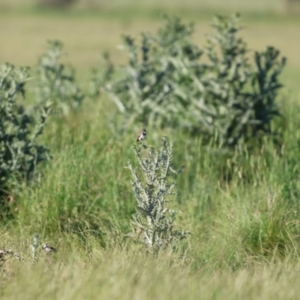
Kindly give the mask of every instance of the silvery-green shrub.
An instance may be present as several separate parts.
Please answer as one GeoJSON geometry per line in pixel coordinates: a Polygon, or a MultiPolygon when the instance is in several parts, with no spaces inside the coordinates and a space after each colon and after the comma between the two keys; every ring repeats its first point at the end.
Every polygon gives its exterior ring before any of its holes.
{"type": "Polygon", "coordinates": [[[176,230],[174,222],[178,211],[170,208],[168,204],[170,197],[175,195],[174,191],[175,183],[172,179],[172,175],[177,175],[184,169],[175,170],[172,162],[173,156],[173,145],[167,138],[163,138],[161,147],[158,151],[153,148],[149,148],[144,145],[138,148],[134,147],[134,152],[138,162],[138,168],[133,167],[130,162],[128,166],[132,174],[132,189],[136,202],[136,213],[133,219],[133,232],[127,235],[136,241],[144,245],[149,252],[156,255],[161,251],[169,250],[174,251],[178,245],[179,241],[187,237],[188,232],[183,230],[176,230]]]}
{"type": "Polygon", "coordinates": [[[200,136],[205,141],[216,140],[219,145],[226,147],[233,147],[241,143],[267,135],[277,135],[271,128],[271,123],[280,113],[277,103],[278,90],[282,87],[279,77],[285,64],[285,58],[280,58],[280,52],[273,47],[268,47],[264,52],[251,52],[244,41],[239,35],[241,29],[238,25],[239,15],[228,17],[216,16],[213,23],[214,32],[207,36],[207,43],[201,48],[192,42],[193,25],[181,22],[179,18],[166,18],[165,24],[154,35],[147,33],[142,33],[139,41],[129,36],[123,36],[124,49],[128,52],[128,63],[124,66],[112,66],[111,61],[106,60],[106,64],[99,68],[98,77],[94,74],[94,90],[101,89],[107,93],[117,106],[123,118],[124,126],[130,127],[132,123],[141,123],[145,126],[160,128],[169,127],[184,130],[193,135],[200,136]]]}
{"type": "Polygon", "coordinates": [[[61,114],[66,115],[73,110],[79,108],[84,98],[84,95],[76,81],[75,70],[71,67],[69,67],[62,63],[60,63],[60,60],[64,54],[63,51],[63,43],[57,40],[50,40],[47,45],[47,51],[42,55],[36,68],[35,85],[35,89],[37,101],[43,103],[48,102],[52,102],[52,111],[61,114]]]}
{"type": "Polygon", "coordinates": [[[23,105],[22,98],[25,98],[25,87],[26,83],[29,79],[29,70],[26,68],[16,68],[12,65],[3,63],[0,67],[0,160],[0,207],[4,204],[6,197],[10,196],[15,186],[31,180],[36,172],[36,166],[49,158],[49,153],[45,145],[39,143],[38,138],[42,133],[49,114],[49,105],[40,105],[33,107],[23,105]]]}

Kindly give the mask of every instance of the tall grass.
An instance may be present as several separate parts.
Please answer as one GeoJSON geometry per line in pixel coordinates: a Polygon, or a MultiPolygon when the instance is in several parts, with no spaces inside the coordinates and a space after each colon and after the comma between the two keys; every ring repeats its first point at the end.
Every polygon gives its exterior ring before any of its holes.
{"type": "MultiPolygon", "coordinates": [[[[176,228],[181,227],[191,232],[180,259],[163,253],[155,259],[148,256],[124,236],[129,231],[136,204],[131,189],[131,173],[126,167],[129,161],[137,163],[132,147],[136,142],[136,128],[129,128],[122,136],[113,131],[109,115],[114,109],[108,99],[103,98],[99,101],[87,100],[80,110],[62,118],[55,117],[48,123],[43,137],[51,151],[53,160],[40,168],[43,174],[39,184],[28,186],[16,199],[14,210],[14,219],[0,224],[0,249],[11,249],[23,258],[19,261],[12,257],[5,261],[0,260],[0,299],[103,299],[154,299],[298,299],[300,211],[299,151],[300,139],[299,107],[300,87],[293,83],[293,90],[284,92],[280,103],[284,118],[281,122],[284,129],[283,147],[278,150],[267,139],[263,147],[252,154],[241,148],[230,156],[212,147],[203,147],[201,141],[171,129],[162,131],[147,128],[147,146],[159,147],[162,136],[167,135],[173,142],[173,160],[175,165],[185,165],[184,171],[175,181],[177,194],[170,207],[182,211],[176,218],[176,228]],[[58,249],[57,253],[47,253],[39,246],[36,264],[32,262],[30,245],[35,234],[40,235],[40,243],[48,243],[58,249]]],[[[284,81],[295,83],[300,75],[296,66],[293,72],[287,73],[284,81]]]]}
{"type": "Polygon", "coordinates": [[[280,154],[269,142],[255,155],[239,149],[231,159],[222,155],[215,149],[202,147],[200,140],[191,139],[172,131],[155,134],[148,128],[148,145],[160,146],[160,136],[167,134],[174,142],[174,163],[185,164],[185,170],[176,182],[178,194],[171,207],[180,210],[176,223],[191,232],[183,259],[178,260],[163,254],[156,261],[144,256],[137,245],[131,244],[123,235],[128,232],[135,205],[135,201],[131,191],[129,170],[125,168],[128,160],[135,161],[132,146],[135,142],[136,132],[126,132],[124,136],[117,136],[111,132],[105,114],[111,104],[105,100],[96,104],[86,105],[81,112],[49,124],[45,137],[54,155],[52,163],[44,167],[43,179],[40,185],[27,188],[17,200],[15,220],[0,226],[1,247],[15,250],[25,261],[18,261],[12,258],[1,265],[2,299],[37,298],[92,299],[102,297],[130,299],[134,298],[195,299],[201,294],[205,299],[256,299],[262,295],[264,299],[273,299],[274,295],[282,299],[295,299],[296,282],[298,265],[292,267],[299,257],[299,221],[300,208],[298,198],[300,190],[298,152],[300,133],[296,110],[287,105],[285,111],[286,127],[284,147],[280,154]],[[30,243],[34,234],[39,234],[41,240],[58,248],[58,253],[44,253],[41,249],[36,266],[31,266],[30,243]],[[284,282],[284,287],[278,288],[279,282],[284,282]]]}

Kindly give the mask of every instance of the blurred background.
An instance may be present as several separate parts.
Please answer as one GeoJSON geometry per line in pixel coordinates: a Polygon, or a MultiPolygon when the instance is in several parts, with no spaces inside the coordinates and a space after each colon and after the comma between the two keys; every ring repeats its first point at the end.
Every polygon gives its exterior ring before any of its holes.
{"type": "Polygon", "coordinates": [[[47,40],[52,39],[58,39],[62,41],[68,54],[65,59],[71,61],[74,66],[80,68],[83,73],[98,63],[102,51],[109,51],[115,62],[123,62],[124,55],[117,47],[121,40],[121,34],[129,34],[134,36],[143,31],[154,32],[161,23],[161,18],[164,13],[180,16],[186,21],[191,20],[195,21],[196,25],[195,41],[200,44],[204,41],[205,35],[210,32],[210,24],[214,14],[229,14],[235,12],[240,12],[242,17],[241,24],[245,26],[243,34],[250,47],[257,50],[263,49],[267,45],[272,45],[281,50],[283,55],[287,56],[290,71],[296,68],[300,68],[300,58],[298,51],[300,44],[299,32],[300,26],[300,0],[184,0],[112,0],[108,1],[102,0],[0,0],[0,24],[1,28],[0,37],[1,48],[0,53],[0,63],[7,62],[17,65],[26,65],[31,66],[35,64],[39,55],[44,51],[47,40]]]}
{"type": "Polygon", "coordinates": [[[144,9],[175,9],[183,8],[188,11],[198,10],[210,10],[227,11],[233,9],[239,9],[240,11],[266,13],[266,12],[270,13],[279,12],[284,9],[288,9],[293,4],[291,0],[265,0],[261,1],[257,0],[250,1],[244,0],[230,0],[226,1],[216,0],[202,0],[198,1],[194,0],[188,0],[184,1],[176,0],[161,0],[163,1],[155,0],[150,1],[126,0],[114,0],[110,1],[100,0],[23,0],[25,1],[17,0],[2,0],[2,9],[32,9],[38,6],[43,7],[60,7],[76,9],[87,9],[85,10],[94,9],[104,10],[119,9],[137,8],[144,9]]]}

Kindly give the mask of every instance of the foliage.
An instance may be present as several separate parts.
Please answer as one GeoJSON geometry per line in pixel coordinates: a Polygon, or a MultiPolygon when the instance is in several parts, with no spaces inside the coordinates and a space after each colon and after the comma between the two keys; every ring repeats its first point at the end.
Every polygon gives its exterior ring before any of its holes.
{"type": "Polygon", "coordinates": [[[36,166],[43,161],[49,158],[48,150],[45,146],[38,143],[38,137],[42,134],[45,123],[49,114],[49,106],[45,105],[40,106],[33,109],[28,108],[26,109],[23,105],[19,104],[19,96],[25,97],[25,85],[29,77],[28,69],[25,68],[15,69],[13,65],[5,64],[0,65],[0,116],[1,120],[0,125],[0,197],[2,206],[6,196],[10,195],[14,184],[19,184],[32,179],[36,170],[36,166]]]}
{"type": "Polygon", "coordinates": [[[43,54],[39,61],[37,68],[36,89],[36,93],[38,101],[43,103],[50,102],[53,104],[53,110],[66,116],[70,111],[79,108],[84,98],[84,95],[76,82],[75,71],[72,67],[67,67],[59,61],[63,55],[63,43],[57,40],[48,41],[48,47],[47,52],[43,54]]]}
{"type": "Polygon", "coordinates": [[[128,53],[129,59],[128,64],[123,68],[113,68],[111,62],[106,61],[106,69],[99,71],[100,76],[94,76],[94,86],[101,86],[111,97],[123,115],[125,125],[129,126],[133,122],[142,122],[145,126],[149,125],[158,128],[172,127],[185,130],[192,134],[200,136],[206,141],[216,138],[218,144],[227,147],[233,147],[242,142],[248,142],[253,138],[273,134],[271,127],[272,120],[280,114],[276,102],[278,89],[282,86],[278,78],[285,64],[285,58],[280,59],[278,50],[273,47],[268,47],[264,52],[254,52],[254,63],[250,63],[248,58],[249,54],[246,44],[238,35],[240,28],[237,24],[239,18],[236,14],[230,18],[219,16],[215,18],[213,25],[215,32],[207,38],[207,45],[202,50],[192,42],[193,24],[185,25],[177,18],[166,18],[165,24],[154,36],[145,33],[141,33],[141,41],[139,45],[129,35],[123,38],[124,46],[128,53]],[[111,72],[115,69],[120,76],[113,77],[111,72]],[[208,57],[208,63],[203,57],[208,57]]]}
{"type": "MultiPolygon", "coordinates": [[[[276,146],[266,139],[263,147],[256,151],[250,151],[245,147],[238,147],[226,156],[211,145],[204,147],[201,141],[179,131],[178,127],[166,130],[174,142],[173,162],[185,162],[185,171],[176,178],[176,196],[165,196],[165,209],[182,210],[173,223],[175,230],[179,227],[192,231],[193,235],[185,241],[185,258],[177,260],[166,251],[161,251],[155,258],[129,243],[123,234],[130,231],[128,222],[138,204],[130,185],[131,173],[123,166],[130,160],[144,190],[148,190],[147,179],[131,148],[136,136],[131,129],[124,132],[123,136],[112,135],[106,116],[111,109],[110,103],[103,101],[94,101],[70,117],[49,122],[40,139],[47,142],[55,159],[44,169],[43,178],[39,185],[25,186],[17,197],[15,220],[0,225],[0,279],[1,299],[133,299],[198,299],[200,294],[203,299],[299,299],[300,205],[299,154],[300,140],[299,103],[300,88],[298,81],[300,71],[295,64],[284,76],[290,90],[280,110],[285,118],[284,146],[279,156],[276,146]],[[47,241],[58,247],[57,253],[47,252],[42,244],[47,241]],[[41,239],[34,235],[37,231],[41,239]]],[[[253,68],[257,73],[252,78],[256,92],[269,89],[267,82],[259,79],[259,63],[254,62],[253,68]]],[[[262,21],[258,28],[262,29],[261,36],[278,35],[278,25],[266,24],[262,21]]],[[[133,221],[132,237],[141,243],[142,250],[147,247],[143,233],[133,221]]],[[[141,161],[150,160],[151,148],[141,148],[139,153],[141,161]]],[[[156,146],[155,134],[161,136],[162,130],[153,131],[146,126],[149,140],[156,146]]],[[[137,209],[137,217],[147,229],[148,224],[142,210],[137,209]]],[[[295,45],[295,35],[286,35],[280,42],[295,45]]],[[[242,87],[250,96],[253,87],[250,81],[242,87]]],[[[218,58],[222,57],[218,43],[212,46],[218,58]]],[[[21,104],[21,92],[16,92],[16,108],[21,104]]],[[[171,186],[174,180],[171,171],[165,185],[171,186]]],[[[209,68],[212,63],[208,58],[201,68],[209,68]]],[[[210,73],[217,78],[222,77],[217,69],[210,73]]],[[[247,52],[245,56],[251,66],[251,52],[247,52]]],[[[264,56],[260,62],[261,70],[265,69],[264,56]]],[[[290,24],[280,24],[290,32],[290,24]]],[[[30,107],[26,107],[26,113],[36,112],[30,107]]],[[[153,151],[155,157],[161,153],[158,149],[153,151]]],[[[20,70],[12,70],[11,74],[17,74],[20,70]]],[[[267,96],[276,95],[276,89],[267,96]]],[[[1,85],[1,101],[4,92],[1,85]]],[[[172,217],[166,213],[166,219],[172,217]]]]}
{"type": "Polygon", "coordinates": [[[149,149],[146,158],[142,157],[141,149],[147,146],[144,145],[138,149],[134,148],[135,155],[138,159],[140,170],[143,176],[134,169],[130,162],[129,167],[132,174],[132,189],[137,202],[137,213],[134,217],[134,222],[135,232],[129,235],[145,245],[149,253],[158,254],[159,251],[168,249],[170,246],[174,250],[178,241],[183,239],[189,234],[185,231],[174,230],[174,221],[178,211],[170,209],[166,207],[167,200],[168,195],[174,195],[173,190],[175,184],[169,180],[171,173],[178,174],[182,169],[177,171],[173,169],[172,163],[173,155],[172,144],[164,137],[161,149],[157,152],[153,147],[149,149]]]}
{"type": "Polygon", "coordinates": [[[38,259],[38,248],[40,244],[40,238],[38,234],[35,234],[32,239],[32,243],[30,244],[30,248],[31,252],[32,262],[36,262],[38,259]]]}
{"type": "Polygon", "coordinates": [[[207,67],[207,75],[202,80],[205,90],[202,96],[197,102],[196,106],[200,108],[201,114],[201,126],[194,129],[210,135],[217,134],[219,142],[223,145],[228,146],[235,146],[241,141],[249,141],[252,137],[257,138],[261,135],[266,135],[271,134],[271,121],[280,114],[276,102],[277,90],[282,86],[278,81],[278,77],[282,70],[285,64],[285,58],[279,59],[279,51],[272,47],[268,47],[264,52],[255,52],[254,57],[254,66],[251,66],[248,60],[247,55],[249,51],[245,43],[242,39],[237,37],[240,27],[237,26],[238,16],[229,19],[222,17],[216,17],[214,21],[215,34],[208,37],[208,42],[205,51],[209,60],[207,67]]]}
{"type": "MultiPolygon", "coordinates": [[[[191,42],[190,37],[193,31],[193,24],[185,25],[177,18],[166,18],[166,23],[165,27],[160,29],[155,36],[145,33],[141,33],[141,44],[137,45],[133,38],[126,36],[123,37],[124,47],[128,51],[129,59],[128,65],[115,71],[121,71],[121,78],[116,80],[110,80],[113,75],[109,75],[107,83],[103,80],[97,82],[102,83],[102,88],[107,91],[120,110],[123,114],[127,126],[129,126],[128,122],[135,121],[141,122],[146,125],[155,124],[159,127],[172,126],[170,125],[179,126],[179,121],[187,121],[186,118],[182,120],[181,115],[187,108],[190,102],[184,97],[180,97],[182,93],[177,87],[176,83],[183,85],[190,81],[188,68],[193,65],[201,55],[201,51],[191,42]]],[[[98,71],[103,75],[103,67],[98,71]]],[[[110,62],[105,64],[111,66],[110,62]]]]}
{"type": "Polygon", "coordinates": [[[95,68],[92,69],[92,74],[90,82],[90,95],[92,98],[96,98],[100,96],[101,94],[101,89],[108,81],[112,80],[112,77],[114,73],[114,67],[111,61],[110,56],[108,52],[105,52],[102,57],[99,67],[95,68]]]}
{"type": "MultiPolygon", "coordinates": [[[[128,227],[128,222],[138,204],[130,185],[131,174],[124,166],[129,159],[145,190],[147,180],[131,146],[136,137],[127,131],[121,139],[113,139],[104,116],[108,107],[106,102],[94,102],[80,119],[56,120],[55,124],[50,123],[44,134],[56,157],[45,171],[43,180],[40,185],[25,189],[18,199],[19,212],[11,225],[0,229],[2,248],[15,250],[25,260],[21,262],[12,259],[6,260],[1,279],[10,271],[17,275],[12,279],[0,281],[3,288],[2,299],[14,299],[26,294],[30,298],[42,295],[46,298],[63,298],[66,293],[73,295],[74,285],[87,286],[91,289],[79,289],[79,298],[93,298],[102,294],[107,296],[113,285],[119,293],[113,293],[112,298],[119,298],[127,290],[130,299],[134,293],[139,298],[157,298],[163,294],[165,298],[179,299],[183,298],[192,299],[204,294],[216,299],[233,298],[252,299],[261,295],[263,289],[265,298],[274,299],[274,293],[281,293],[286,300],[286,293],[291,293],[288,288],[278,289],[280,280],[286,280],[287,287],[295,290],[292,299],[297,299],[298,291],[296,284],[298,273],[294,271],[299,260],[300,232],[299,211],[299,151],[300,131],[298,113],[292,101],[299,99],[299,86],[286,102],[284,114],[287,120],[286,145],[283,155],[277,155],[273,143],[266,143],[264,149],[258,153],[235,151],[237,164],[232,167],[231,161],[215,155],[213,147],[203,147],[202,142],[172,130],[174,142],[173,162],[184,162],[185,170],[176,179],[176,196],[166,196],[165,209],[182,210],[173,223],[175,230],[183,228],[192,232],[191,237],[183,242],[186,250],[184,259],[177,260],[165,250],[153,259],[124,239],[124,233],[131,232],[134,239],[141,244],[142,250],[146,247],[144,237],[134,222],[132,233],[128,227]],[[32,267],[30,246],[34,232],[39,232],[41,241],[49,241],[59,248],[57,254],[52,256],[41,250],[41,242],[36,249],[38,262],[32,267]],[[233,169],[230,182],[220,176],[221,172],[233,169]],[[57,121],[62,124],[59,140],[56,134],[57,121]],[[207,284],[199,286],[199,277],[204,280],[207,284]],[[246,174],[250,179],[245,183],[242,174],[246,174]],[[289,268],[293,272],[291,277],[286,273],[289,268]],[[73,226],[78,222],[87,226],[73,226]],[[49,282],[52,290],[49,297],[49,282]],[[62,286],[62,279],[68,284],[62,286]]],[[[141,148],[140,153],[141,160],[150,159],[148,153],[152,150],[141,148]]],[[[137,208],[137,216],[147,225],[146,221],[137,208]]],[[[167,183],[174,181],[171,171],[167,183]]],[[[148,129],[148,136],[153,142],[152,132],[148,129]]],[[[286,79],[293,80],[293,73],[286,79]]]]}

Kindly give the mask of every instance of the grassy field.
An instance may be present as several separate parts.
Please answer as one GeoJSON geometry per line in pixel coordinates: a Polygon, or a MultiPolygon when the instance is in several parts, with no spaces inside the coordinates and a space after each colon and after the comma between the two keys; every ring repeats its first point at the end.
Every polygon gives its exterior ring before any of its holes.
{"type": "MultiPolygon", "coordinates": [[[[166,0],[158,1],[160,0],[145,1],[141,2],[136,0],[114,0],[107,2],[100,0],[78,0],[72,8],[75,10],[78,9],[88,9],[92,8],[99,9],[103,11],[109,11],[113,10],[117,12],[123,14],[125,9],[127,11],[132,11],[132,13],[136,13],[136,11],[142,11],[146,12],[157,11],[163,8],[178,11],[183,9],[190,12],[196,9],[197,12],[204,11],[223,11],[225,10],[230,11],[237,9],[242,12],[253,13],[278,12],[283,10],[285,6],[284,1],[278,0],[262,0],[264,1],[254,0],[250,2],[245,0],[229,0],[225,3],[219,0],[202,0],[198,1],[194,0],[188,0],[183,3],[179,0],[166,0]]],[[[32,0],[26,0],[22,1],[18,0],[1,0],[1,6],[7,10],[28,10],[35,9],[40,1],[32,0]]]]}
{"type": "MultiPolygon", "coordinates": [[[[191,235],[182,245],[184,253],[180,258],[165,252],[156,258],[146,255],[142,249],[124,237],[130,231],[132,216],[135,211],[135,201],[131,189],[131,173],[125,167],[129,160],[138,165],[131,146],[135,144],[136,126],[120,137],[113,130],[111,114],[116,108],[104,97],[97,100],[86,99],[80,111],[63,119],[51,118],[42,139],[50,149],[54,159],[40,168],[44,176],[39,185],[27,187],[18,194],[15,206],[15,219],[0,224],[0,249],[12,249],[25,259],[21,261],[12,258],[0,264],[0,299],[7,299],[248,299],[299,299],[298,283],[300,240],[300,180],[299,148],[300,142],[299,104],[300,96],[300,60],[298,52],[300,41],[297,37],[300,27],[300,17],[284,17],[280,2],[264,1],[236,1],[230,0],[227,11],[234,7],[245,13],[243,36],[253,50],[261,50],[267,45],[277,46],[289,61],[283,76],[284,87],[279,98],[285,122],[284,146],[280,154],[268,143],[254,155],[238,150],[231,159],[220,158],[214,148],[203,147],[200,141],[171,129],[155,133],[148,128],[147,144],[160,147],[160,137],[167,135],[174,143],[174,163],[178,166],[185,164],[185,171],[176,178],[176,195],[168,205],[181,211],[176,220],[176,227],[190,231],[191,235]],[[40,251],[38,262],[32,263],[30,245],[35,234],[39,234],[41,240],[58,248],[57,254],[40,251]],[[225,180],[229,173],[231,180],[225,180]]],[[[68,56],[63,59],[75,66],[82,86],[87,87],[91,67],[96,66],[103,51],[110,50],[114,62],[125,62],[125,55],[117,48],[124,32],[135,36],[142,31],[155,31],[160,24],[159,19],[146,11],[159,11],[158,0],[140,8],[124,17],[121,12],[123,6],[129,9],[137,2],[111,1],[110,15],[73,11],[69,13],[37,12],[32,6],[32,1],[1,3],[8,10],[0,13],[0,63],[7,61],[16,65],[34,66],[48,39],[56,38],[63,41],[68,56]]],[[[220,1],[202,1],[206,13],[197,18],[195,13],[189,13],[195,8],[201,10],[196,1],[190,0],[184,19],[197,21],[194,41],[202,45],[206,33],[210,31],[210,19],[213,12],[224,7],[220,1]]],[[[166,8],[180,9],[180,2],[162,1],[166,8]]]]}

